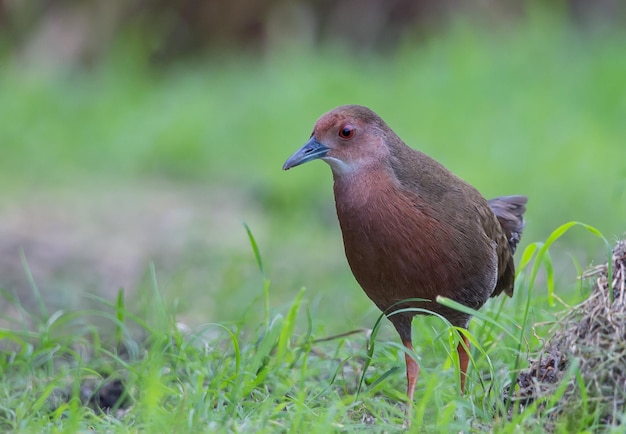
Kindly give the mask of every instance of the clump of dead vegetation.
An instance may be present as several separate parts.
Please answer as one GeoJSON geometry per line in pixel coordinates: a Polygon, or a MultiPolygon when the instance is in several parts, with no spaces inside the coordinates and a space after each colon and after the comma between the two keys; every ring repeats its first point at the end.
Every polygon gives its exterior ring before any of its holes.
{"type": "Polygon", "coordinates": [[[539,402],[539,410],[548,412],[548,420],[553,421],[563,416],[571,418],[590,417],[589,424],[597,426],[618,425],[626,424],[625,412],[626,408],[626,241],[619,241],[613,251],[611,268],[606,263],[583,272],[582,278],[593,279],[593,290],[588,299],[566,312],[554,327],[539,359],[531,362],[531,366],[519,374],[517,381],[517,392],[510,399],[522,409],[535,401],[539,402]],[[556,401],[547,407],[549,400],[556,401]]]}

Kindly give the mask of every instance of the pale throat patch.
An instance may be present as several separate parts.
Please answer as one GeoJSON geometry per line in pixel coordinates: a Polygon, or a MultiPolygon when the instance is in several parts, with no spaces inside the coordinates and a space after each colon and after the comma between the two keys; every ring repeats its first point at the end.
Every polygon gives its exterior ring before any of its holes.
{"type": "Polygon", "coordinates": [[[355,164],[349,164],[343,161],[333,157],[326,156],[321,158],[324,161],[329,165],[334,173],[338,175],[342,175],[347,174],[355,170],[359,166],[355,164]]]}

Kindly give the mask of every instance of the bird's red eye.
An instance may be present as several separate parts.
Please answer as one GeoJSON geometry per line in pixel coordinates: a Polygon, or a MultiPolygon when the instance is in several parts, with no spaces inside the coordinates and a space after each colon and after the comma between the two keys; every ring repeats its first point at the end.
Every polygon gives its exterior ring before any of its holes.
{"type": "Polygon", "coordinates": [[[353,137],[355,133],[355,128],[351,125],[345,125],[344,127],[339,130],[339,137],[346,140],[349,139],[353,137]]]}

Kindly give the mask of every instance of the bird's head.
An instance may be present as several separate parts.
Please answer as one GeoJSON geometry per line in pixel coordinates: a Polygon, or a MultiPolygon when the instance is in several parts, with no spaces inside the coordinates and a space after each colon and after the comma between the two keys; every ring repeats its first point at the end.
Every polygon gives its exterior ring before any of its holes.
{"type": "Polygon", "coordinates": [[[336,108],[320,117],[316,123],[311,138],[284,163],[283,169],[287,170],[312,160],[320,159],[328,163],[336,176],[358,171],[384,160],[389,153],[384,139],[390,130],[381,118],[368,108],[356,105],[349,105],[336,108]]]}

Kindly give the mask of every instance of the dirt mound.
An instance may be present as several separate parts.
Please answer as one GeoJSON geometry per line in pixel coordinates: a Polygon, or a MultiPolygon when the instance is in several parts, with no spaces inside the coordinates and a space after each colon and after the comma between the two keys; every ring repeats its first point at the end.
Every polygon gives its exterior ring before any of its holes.
{"type": "Polygon", "coordinates": [[[519,374],[517,381],[518,391],[512,400],[522,408],[535,401],[540,401],[540,410],[545,409],[547,403],[563,385],[564,392],[554,405],[550,405],[549,419],[553,420],[564,414],[572,416],[594,414],[596,421],[603,425],[621,425],[626,405],[626,241],[619,241],[613,251],[611,270],[606,264],[589,269],[582,277],[595,279],[593,291],[589,298],[566,313],[553,329],[539,359],[531,362],[531,366],[519,374]]]}

